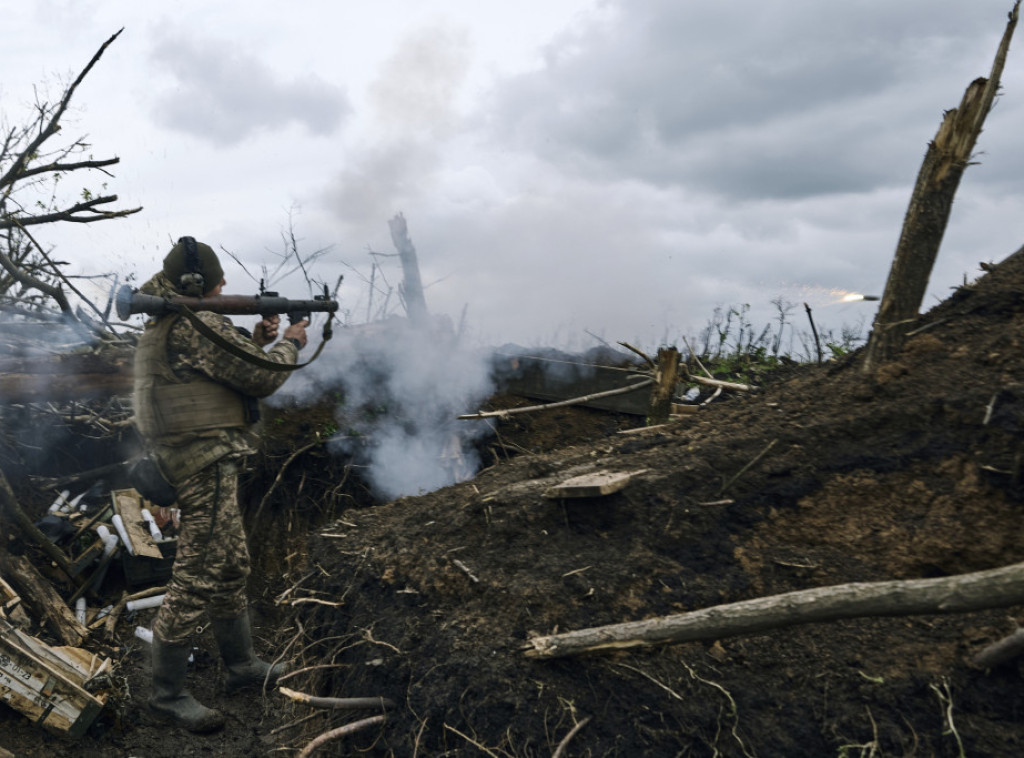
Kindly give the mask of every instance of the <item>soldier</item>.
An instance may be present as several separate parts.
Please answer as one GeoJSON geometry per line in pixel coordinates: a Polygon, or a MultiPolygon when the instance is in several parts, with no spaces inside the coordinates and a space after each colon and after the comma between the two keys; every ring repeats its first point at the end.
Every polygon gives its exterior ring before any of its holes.
{"type": "MultiPolygon", "coordinates": [[[[272,666],[255,656],[245,587],[251,568],[237,495],[239,466],[243,457],[256,451],[253,425],[258,418],[258,398],[268,396],[281,386],[291,372],[273,370],[244,359],[244,353],[279,364],[294,364],[306,343],[305,320],[286,328],[280,341],[264,353],[263,347],[277,339],[279,316],[264,317],[249,338],[222,315],[200,311],[194,315],[234,347],[230,351],[204,335],[182,314],[163,315],[148,322],[136,349],[134,389],[135,425],[168,482],[176,488],[181,521],[175,560],[165,599],[157,614],[153,630],[151,712],[201,734],[223,727],[224,716],[196,700],[185,687],[191,633],[202,628],[204,615],[209,618],[227,673],[227,691],[266,681],[271,684],[285,671],[283,664],[272,666]]],[[[143,293],[162,297],[219,295],[225,283],[220,262],[210,246],[182,236],[163,261],[163,269],[140,288],[143,293]]]]}

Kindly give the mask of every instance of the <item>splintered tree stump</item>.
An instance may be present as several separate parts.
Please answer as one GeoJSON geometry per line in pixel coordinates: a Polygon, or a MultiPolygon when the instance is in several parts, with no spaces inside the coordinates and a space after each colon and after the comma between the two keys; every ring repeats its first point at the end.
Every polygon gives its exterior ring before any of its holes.
{"type": "Polygon", "coordinates": [[[660,348],[658,352],[655,374],[655,385],[652,391],[647,420],[648,425],[664,424],[671,418],[672,400],[675,394],[679,373],[679,351],[675,348],[660,348]]]}
{"type": "Polygon", "coordinates": [[[917,317],[949,218],[955,194],[998,90],[1010,43],[1018,18],[1019,0],[1012,10],[988,80],[980,77],[968,86],[959,107],[947,111],[934,139],[929,145],[912,194],[887,282],[866,348],[862,371],[870,374],[882,363],[895,357],[901,349],[911,324],[917,317]]]}
{"type": "Polygon", "coordinates": [[[399,213],[388,222],[393,243],[398,251],[403,271],[403,285],[402,292],[409,318],[414,322],[423,323],[427,316],[427,308],[415,248],[408,234],[407,224],[403,214],[399,213]]]}

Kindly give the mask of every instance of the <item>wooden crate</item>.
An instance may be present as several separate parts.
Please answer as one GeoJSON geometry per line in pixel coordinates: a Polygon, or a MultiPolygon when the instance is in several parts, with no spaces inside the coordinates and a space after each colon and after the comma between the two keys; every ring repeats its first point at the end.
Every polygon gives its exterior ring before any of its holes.
{"type": "Polygon", "coordinates": [[[141,515],[142,510],[149,503],[134,489],[114,490],[111,494],[114,512],[120,515],[132,544],[134,555],[130,555],[126,550],[121,553],[121,561],[126,581],[131,587],[156,585],[165,583],[170,579],[177,546],[177,539],[173,538],[158,542],[154,541],[141,515]]]}
{"type": "Polygon", "coordinates": [[[52,647],[17,629],[0,617],[0,699],[41,727],[53,733],[73,738],[81,737],[102,709],[106,701],[106,692],[90,693],[84,686],[88,680],[96,681],[110,670],[110,660],[78,648],[52,647]]]}

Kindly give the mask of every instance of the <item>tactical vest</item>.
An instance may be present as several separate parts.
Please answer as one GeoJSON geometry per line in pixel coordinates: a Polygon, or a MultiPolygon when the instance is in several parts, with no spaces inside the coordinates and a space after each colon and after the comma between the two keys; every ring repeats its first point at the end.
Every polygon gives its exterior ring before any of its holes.
{"type": "Polygon", "coordinates": [[[167,353],[169,333],[179,317],[164,317],[146,328],[136,347],[134,366],[134,423],[141,436],[153,446],[166,476],[176,484],[235,450],[235,446],[225,441],[221,432],[227,429],[241,429],[248,425],[244,397],[235,390],[213,381],[204,379],[181,380],[172,371],[167,353]]]}

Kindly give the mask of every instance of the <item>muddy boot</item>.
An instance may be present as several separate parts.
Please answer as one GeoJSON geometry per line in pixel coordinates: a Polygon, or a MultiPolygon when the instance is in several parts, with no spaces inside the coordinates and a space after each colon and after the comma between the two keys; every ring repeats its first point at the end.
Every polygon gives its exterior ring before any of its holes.
{"type": "Polygon", "coordinates": [[[218,711],[206,707],[197,701],[184,687],[187,671],[188,659],[193,647],[189,644],[168,644],[154,635],[152,650],[152,685],[149,707],[153,713],[165,720],[169,720],[193,732],[202,734],[216,731],[224,726],[224,718],[218,711]]]}
{"type": "Polygon", "coordinates": [[[257,658],[253,650],[251,623],[247,610],[234,619],[213,619],[211,626],[227,671],[226,690],[228,694],[246,686],[254,684],[272,686],[288,668],[283,664],[272,665],[257,658]]]}

